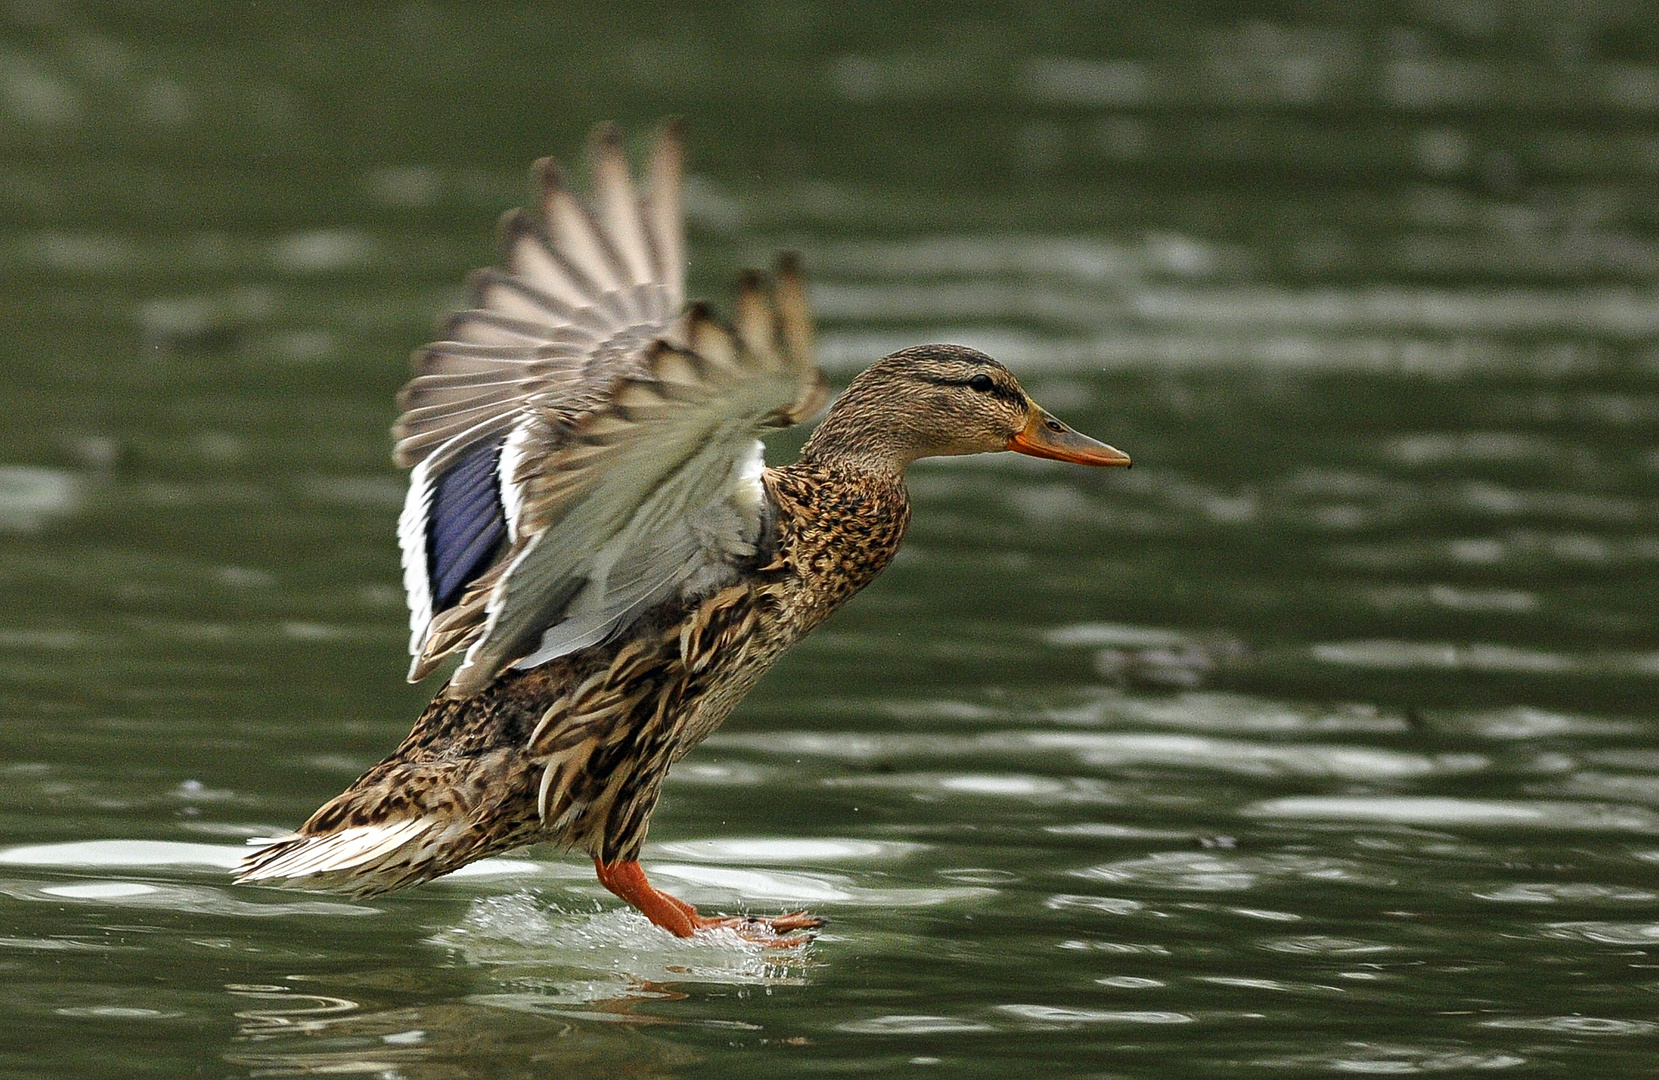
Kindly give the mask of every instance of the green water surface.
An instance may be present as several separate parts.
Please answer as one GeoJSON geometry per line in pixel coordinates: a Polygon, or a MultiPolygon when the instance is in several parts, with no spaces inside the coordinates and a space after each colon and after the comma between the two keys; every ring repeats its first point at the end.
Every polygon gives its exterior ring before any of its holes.
{"type": "Polygon", "coordinates": [[[1628,4],[648,5],[19,3],[0,13],[0,1007],[0,1076],[758,1077],[834,1075],[1220,1078],[1375,1074],[1650,1075],[1659,1045],[1659,349],[1659,19],[1628,4]],[[674,770],[645,853],[654,880],[710,911],[813,909],[831,924],[799,950],[671,939],[602,891],[584,861],[535,848],[434,885],[364,901],[229,884],[246,839],[286,831],[396,744],[434,687],[404,684],[406,627],[393,531],[404,479],[388,462],[392,395],[470,269],[491,263],[493,221],[527,196],[526,165],[545,153],[574,160],[591,123],[615,118],[637,142],[665,114],[688,118],[693,291],[719,300],[738,268],[801,250],[837,383],[893,348],[948,339],[995,354],[1057,415],[1135,456],[1127,474],[1002,455],[918,464],[912,534],[889,572],[776,668],[721,732],[674,770]]]}

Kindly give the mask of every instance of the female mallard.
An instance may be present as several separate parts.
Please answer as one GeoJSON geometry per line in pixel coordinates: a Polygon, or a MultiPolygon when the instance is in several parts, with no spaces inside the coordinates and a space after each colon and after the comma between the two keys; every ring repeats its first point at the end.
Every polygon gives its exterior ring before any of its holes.
{"type": "Polygon", "coordinates": [[[780,655],[874,578],[896,553],[909,516],[903,470],[919,457],[1009,450],[1088,465],[1128,465],[1128,456],[1071,430],[1034,404],[1004,366],[969,348],[937,344],[906,349],[869,367],[835,403],[792,466],[764,468],[757,434],[810,417],[827,398],[796,265],[781,259],[770,295],[754,273],[742,278],[729,331],[699,305],[684,306],[680,133],[671,126],[656,142],[644,195],[637,197],[613,130],[602,126],[592,142],[593,205],[575,198],[552,162],[540,162],[541,214],[505,218],[503,269],[476,275],[474,306],[450,319],[445,339],[419,351],[396,429],[396,462],[413,470],[399,530],[411,617],[412,681],[458,652],[462,662],[398,749],[288,836],[248,856],[238,879],[373,893],[436,877],[501,850],[543,840],[589,853],[603,885],[677,936],[722,925],[775,934],[822,925],[803,912],[765,920],[710,918],[650,885],[637,861],[667,769],[712,732],[780,655]]]}

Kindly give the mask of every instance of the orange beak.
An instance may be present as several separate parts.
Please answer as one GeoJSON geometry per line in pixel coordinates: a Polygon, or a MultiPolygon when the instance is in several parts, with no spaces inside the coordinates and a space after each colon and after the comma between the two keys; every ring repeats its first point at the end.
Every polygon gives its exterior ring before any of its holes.
{"type": "Polygon", "coordinates": [[[1006,449],[1033,456],[1092,466],[1128,466],[1132,463],[1128,455],[1110,446],[1076,432],[1040,408],[1033,406],[1031,418],[1025,428],[1007,441],[1006,449]]]}

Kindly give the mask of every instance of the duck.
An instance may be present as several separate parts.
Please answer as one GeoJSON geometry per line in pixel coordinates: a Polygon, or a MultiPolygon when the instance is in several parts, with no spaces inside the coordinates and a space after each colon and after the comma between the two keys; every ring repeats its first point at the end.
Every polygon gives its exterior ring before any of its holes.
{"type": "Polygon", "coordinates": [[[879,575],[897,553],[910,517],[905,469],[922,458],[1008,451],[1086,466],[1129,466],[1129,455],[1074,430],[1035,403],[1004,364],[961,344],[920,344],[877,360],[836,398],[791,465],[766,466],[760,436],[811,419],[829,400],[797,256],[781,256],[769,277],[750,270],[738,278],[727,324],[702,303],[686,303],[682,124],[672,121],[657,131],[637,185],[614,126],[600,125],[589,142],[589,194],[583,198],[549,158],[532,167],[539,203],[502,219],[500,265],[473,274],[470,305],[446,321],[439,340],[417,351],[394,431],[396,464],[411,471],[398,531],[410,617],[411,682],[451,669],[403,743],[290,833],[265,843],[240,862],[238,882],[370,895],[433,879],[485,857],[537,842],[587,854],[605,888],[676,937],[732,928],[744,937],[801,940],[825,922],[810,914],[710,916],[652,885],[638,861],[669,768],[708,737],[783,654],[879,575]]]}

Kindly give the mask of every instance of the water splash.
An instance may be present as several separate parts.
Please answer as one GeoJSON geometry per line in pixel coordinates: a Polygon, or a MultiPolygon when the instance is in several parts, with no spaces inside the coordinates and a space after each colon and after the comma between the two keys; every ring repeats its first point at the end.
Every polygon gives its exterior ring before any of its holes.
{"type": "Polygon", "coordinates": [[[674,984],[799,985],[815,964],[811,941],[783,949],[747,939],[730,930],[705,931],[690,938],[677,938],[632,910],[568,911],[531,892],[472,900],[464,919],[431,937],[431,943],[455,951],[465,962],[486,968],[490,988],[474,992],[470,1001],[517,1011],[543,1012],[602,1002],[664,996],[674,984]]]}

